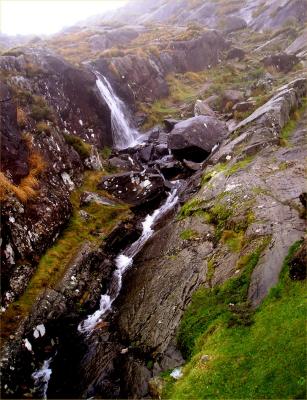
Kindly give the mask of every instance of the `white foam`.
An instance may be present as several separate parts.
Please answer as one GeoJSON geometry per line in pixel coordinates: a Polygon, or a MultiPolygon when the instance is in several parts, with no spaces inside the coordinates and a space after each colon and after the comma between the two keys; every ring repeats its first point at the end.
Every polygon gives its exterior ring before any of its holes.
{"type": "Polygon", "coordinates": [[[47,393],[49,381],[52,373],[52,369],[50,368],[49,367],[52,360],[52,358],[47,359],[49,360],[45,360],[41,368],[33,373],[32,377],[34,380],[34,385],[36,389],[37,389],[42,393],[43,399],[47,399],[47,393]]]}
{"type": "Polygon", "coordinates": [[[123,102],[118,98],[108,80],[102,75],[98,72],[95,72],[97,79],[96,83],[101,95],[107,104],[110,109],[111,113],[111,120],[112,132],[115,148],[122,149],[131,147],[137,143],[139,139],[139,134],[137,130],[130,126],[126,108],[123,102]]]}

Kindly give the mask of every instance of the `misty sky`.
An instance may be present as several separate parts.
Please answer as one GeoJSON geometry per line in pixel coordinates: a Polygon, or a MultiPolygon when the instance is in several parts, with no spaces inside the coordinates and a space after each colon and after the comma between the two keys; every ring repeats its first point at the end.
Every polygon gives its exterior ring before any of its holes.
{"type": "Polygon", "coordinates": [[[9,35],[24,34],[51,34],[60,30],[92,15],[99,14],[111,9],[115,9],[125,4],[126,0],[0,0],[0,28],[1,32],[9,35]]]}

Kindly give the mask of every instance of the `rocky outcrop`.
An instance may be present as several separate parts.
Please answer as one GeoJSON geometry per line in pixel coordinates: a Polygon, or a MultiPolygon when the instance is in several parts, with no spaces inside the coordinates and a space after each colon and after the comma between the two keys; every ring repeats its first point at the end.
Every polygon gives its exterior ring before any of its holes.
{"type": "Polygon", "coordinates": [[[213,66],[218,63],[220,52],[227,48],[227,44],[221,35],[217,31],[209,30],[201,34],[194,39],[182,41],[174,41],[168,45],[166,51],[163,47],[156,52],[146,56],[130,54],[120,57],[98,59],[94,64],[97,69],[110,80],[122,98],[132,104],[136,101],[152,101],[158,98],[167,96],[169,92],[165,78],[168,73],[173,72],[199,71],[213,66]]]}
{"type": "Polygon", "coordinates": [[[279,54],[273,55],[266,57],[262,60],[263,64],[267,67],[270,66],[275,68],[285,73],[289,72],[299,61],[299,59],[294,55],[287,54],[283,53],[285,54],[279,54]]]}
{"type": "Polygon", "coordinates": [[[163,178],[161,175],[150,172],[142,171],[144,172],[132,172],[122,173],[104,177],[99,184],[98,187],[109,192],[117,198],[125,202],[134,206],[140,206],[149,203],[162,197],[165,192],[165,187],[163,178]]]}
{"type": "Polygon", "coordinates": [[[208,116],[199,116],[188,119],[188,120],[177,123],[171,132],[168,137],[168,146],[177,157],[182,159],[183,158],[193,161],[199,162],[204,160],[208,156],[215,145],[223,140],[226,136],[227,132],[225,124],[218,120],[217,118],[208,116]]]}
{"type": "Polygon", "coordinates": [[[1,161],[1,171],[12,178],[14,183],[19,183],[21,179],[29,174],[28,157],[28,149],[24,140],[22,140],[17,123],[16,105],[13,100],[11,91],[8,86],[1,82],[0,83],[0,94],[1,116],[1,123],[0,127],[1,131],[1,152],[2,156],[1,161]]]}

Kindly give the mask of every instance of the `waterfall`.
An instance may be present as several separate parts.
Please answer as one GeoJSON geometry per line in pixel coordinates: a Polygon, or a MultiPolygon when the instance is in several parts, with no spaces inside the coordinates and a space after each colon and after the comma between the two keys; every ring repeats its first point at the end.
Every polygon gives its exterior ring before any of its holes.
{"type": "Polygon", "coordinates": [[[178,189],[178,183],[175,182],[173,190],[171,191],[163,205],[151,214],[147,215],[142,224],[142,233],[138,240],[137,240],[122,253],[123,254],[118,255],[115,261],[116,265],[116,269],[111,279],[111,282],[107,293],[101,296],[99,309],[79,324],[78,330],[83,333],[91,332],[100,321],[101,323],[101,318],[107,311],[111,310],[112,304],[119,294],[122,286],[122,278],[126,270],[132,266],[134,258],[143,247],[148,240],[154,233],[153,227],[156,222],[171,209],[175,206],[178,201],[178,197],[177,193],[178,189]]]}
{"type": "Polygon", "coordinates": [[[139,134],[137,130],[130,126],[128,114],[124,103],[117,97],[112,88],[112,87],[106,77],[105,77],[98,72],[95,72],[96,78],[97,78],[96,83],[101,95],[107,104],[111,112],[111,122],[112,132],[114,144],[117,149],[123,149],[134,146],[139,138],[139,134]]]}
{"type": "Polygon", "coordinates": [[[41,368],[33,373],[32,377],[34,380],[34,386],[35,388],[39,393],[42,397],[42,399],[47,399],[47,393],[49,381],[52,373],[52,371],[50,367],[49,369],[52,358],[48,358],[50,359],[45,360],[41,368]]]}

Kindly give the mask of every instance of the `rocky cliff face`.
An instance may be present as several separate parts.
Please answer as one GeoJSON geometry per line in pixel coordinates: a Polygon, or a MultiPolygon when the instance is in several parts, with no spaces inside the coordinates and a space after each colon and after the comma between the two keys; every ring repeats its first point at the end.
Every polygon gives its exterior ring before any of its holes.
{"type": "MultiPolygon", "coordinates": [[[[304,236],[306,203],[303,167],[306,151],[306,79],[303,73],[306,51],[304,23],[306,19],[305,1],[264,1],[160,1],[132,2],[117,13],[96,17],[55,36],[4,52],[0,57],[1,153],[1,236],[3,337],[2,354],[2,397],[7,398],[31,398],[47,396],[53,398],[79,397],[126,398],[161,397],[160,373],[183,365],[184,346],[177,340],[180,323],[193,294],[199,288],[219,290],[223,284],[235,279],[244,286],[244,308],[239,301],[234,304],[233,318],[247,318],[278,281],[283,262],[291,245],[304,236]],[[145,133],[138,133],[138,142],[128,149],[114,149],[113,138],[116,118],[131,122],[127,129],[138,125],[145,133]],[[105,76],[117,96],[116,107],[106,100],[96,84],[96,71],[105,76]],[[88,315],[94,318],[91,335],[84,334],[82,328],[88,315]],[[102,317],[95,319],[95,311],[103,309],[102,317]]],[[[304,246],[298,252],[291,274],[294,278],[303,276],[300,265],[305,253],[304,246]]]]}

